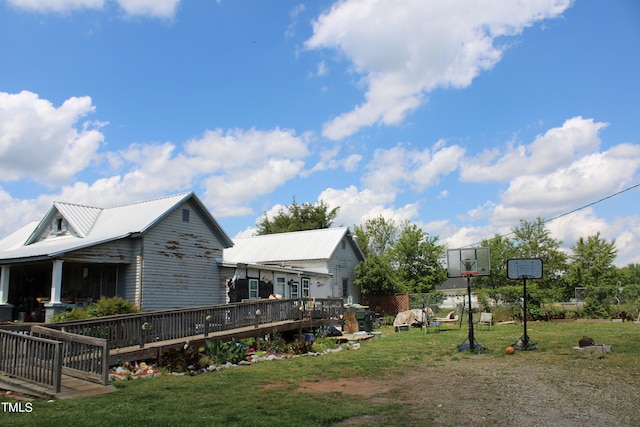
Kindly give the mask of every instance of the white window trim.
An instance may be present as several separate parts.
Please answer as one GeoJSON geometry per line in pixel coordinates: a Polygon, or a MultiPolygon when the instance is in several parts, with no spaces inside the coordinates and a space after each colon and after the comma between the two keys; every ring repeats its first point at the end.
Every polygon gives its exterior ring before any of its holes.
{"type": "Polygon", "coordinates": [[[259,297],[259,280],[257,279],[249,279],[248,284],[249,282],[249,299],[258,299],[259,297]],[[252,290],[252,285],[255,285],[255,291],[253,288],[252,290]],[[252,295],[252,292],[255,292],[255,295],[252,295]]]}

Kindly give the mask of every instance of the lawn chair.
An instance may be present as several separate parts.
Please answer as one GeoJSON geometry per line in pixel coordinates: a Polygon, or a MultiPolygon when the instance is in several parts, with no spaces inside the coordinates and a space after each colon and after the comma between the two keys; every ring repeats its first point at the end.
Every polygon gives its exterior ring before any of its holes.
{"type": "Polygon", "coordinates": [[[490,331],[491,330],[492,320],[492,313],[486,312],[482,312],[477,323],[478,328],[478,330],[481,325],[488,326],[488,330],[490,331]]]}

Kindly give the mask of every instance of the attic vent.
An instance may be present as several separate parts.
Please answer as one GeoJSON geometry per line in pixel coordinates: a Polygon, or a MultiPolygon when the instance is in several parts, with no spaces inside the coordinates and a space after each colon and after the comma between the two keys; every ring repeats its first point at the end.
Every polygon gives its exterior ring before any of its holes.
{"type": "Polygon", "coordinates": [[[53,220],[53,223],[51,229],[52,234],[60,234],[66,232],[68,229],[68,223],[63,217],[59,216],[53,220]]]}
{"type": "Polygon", "coordinates": [[[187,209],[183,209],[182,212],[182,221],[188,223],[190,219],[190,211],[187,209]]]}

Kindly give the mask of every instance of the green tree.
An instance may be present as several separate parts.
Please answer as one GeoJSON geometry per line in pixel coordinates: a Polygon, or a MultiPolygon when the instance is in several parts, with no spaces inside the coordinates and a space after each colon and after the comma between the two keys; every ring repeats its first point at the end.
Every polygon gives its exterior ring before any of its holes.
{"type": "Polygon", "coordinates": [[[586,238],[580,237],[576,244],[572,249],[567,277],[567,282],[573,287],[584,287],[586,291],[586,305],[585,309],[595,315],[605,315],[608,311],[608,307],[614,300],[618,293],[618,277],[617,270],[613,263],[617,255],[617,250],[615,246],[615,239],[609,242],[601,238],[599,231],[597,234],[586,238]]]}
{"type": "Polygon", "coordinates": [[[285,208],[281,208],[275,216],[270,220],[266,213],[257,225],[257,235],[262,235],[327,228],[331,227],[335,218],[339,211],[339,207],[330,209],[326,202],[322,200],[314,204],[308,203],[298,204],[294,198],[292,204],[285,208]]]}
{"type": "Polygon", "coordinates": [[[557,301],[566,298],[566,292],[564,278],[566,271],[567,255],[559,249],[562,242],[552,238],[550,232],[546,227],[543,219],[539,216],[533,223],[525,220],[520,220],[520,226],[513,230],[515,235],[514,242],[516,256],[524,258],[540,258],[543,262],[543,278],[532,284],[531,290],[536,290],[537,300],[532,302],[538,304],[542,301],[557,301]]]}
{"type": "Polygon", "coordinates": [[[442,265],[442,260],[445,254],[445,250],[443,246],[437,244],[438,237],[429,235],[416,225],[405,221],[402,226],[395,245],[390,250],[391,259],[396,271],[396,275],[400,288],[411,293],[426,293],[431,291],[439,284],[446,280],[446,272],[442,265]]]}
{"type": "Polygon", "coordinates": [[[630,264],[626,266],[618,269],[618,275],[620,298],[621,302],[626,303],[631,303],[640,304],[640,264],[630,264]]]}
{"type": "Polygon", "coordinates": [[[387,254],[389,250],[393,247],[397,239],[398,233],[398,227],[392,219],[388,219],[380,215],[380,216],[363,221],[361,225],[354,226],[354,233],[357,242],[364,255],[367,256],[372,253],[381,256],[387,254]]]}
{"type": "Polygon", "coordinates": [[[355,282],[361,289],[362,295],[372,294],[377,295],[392,294],[400,291],[395,287],[394,272],[391,266],[391,263],[388,257],[384,255],[380,256],[374,253],[370,253],[365,259],[356,266],[355,271],[355,282]]]}
{"type": "Polygon", "coordinates": [[[489,248],[490,254],[490,260],[491,276],[482,276],[474,278],[473,284],[479,288],[483,288],[496,289],[503,286],[510,286],[514,285],[507,275],[507,263],[508,259],[516,257],[516,251],[513,240],[495,233],[493,238],[488,240],[486,239],[482,240],[480,246],[489,248]]]}

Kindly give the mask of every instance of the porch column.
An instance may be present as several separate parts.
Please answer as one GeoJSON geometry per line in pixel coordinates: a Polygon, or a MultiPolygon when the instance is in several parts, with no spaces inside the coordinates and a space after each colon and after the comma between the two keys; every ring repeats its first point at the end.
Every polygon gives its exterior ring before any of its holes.
{"type": "Polygon", "coordinates": [[[0,276],[0,305],[5,305],[8,301],[9,282],[10,274],[10,265],[2,265],[0,276]]]}
{"type": "Polygon", "coordinates": [[[50,303],[55,304],[60,303],[61,293],[62,278],[62,274],[63,260],[54,260],[53,263],[51,284],[50,303]]]}
{"type": "Polygon", "coordinates": [[[56,314],[65,310],[66,306],[60,302],[61,296],[62,274],[63,260],[54,260],[52,270],[51,280],[50,301],[44,305],[46,310],[45,317],[45,322],[50,322],[52,317],[56,314]]]}
{"type": "Polygon", "coordinates": [[[8,303],[9,286],[10,270],[10,265],[2,265],[0,273],[0,321],[8,321],[12,320],[12,315],[13,305],[8,303]]]}

